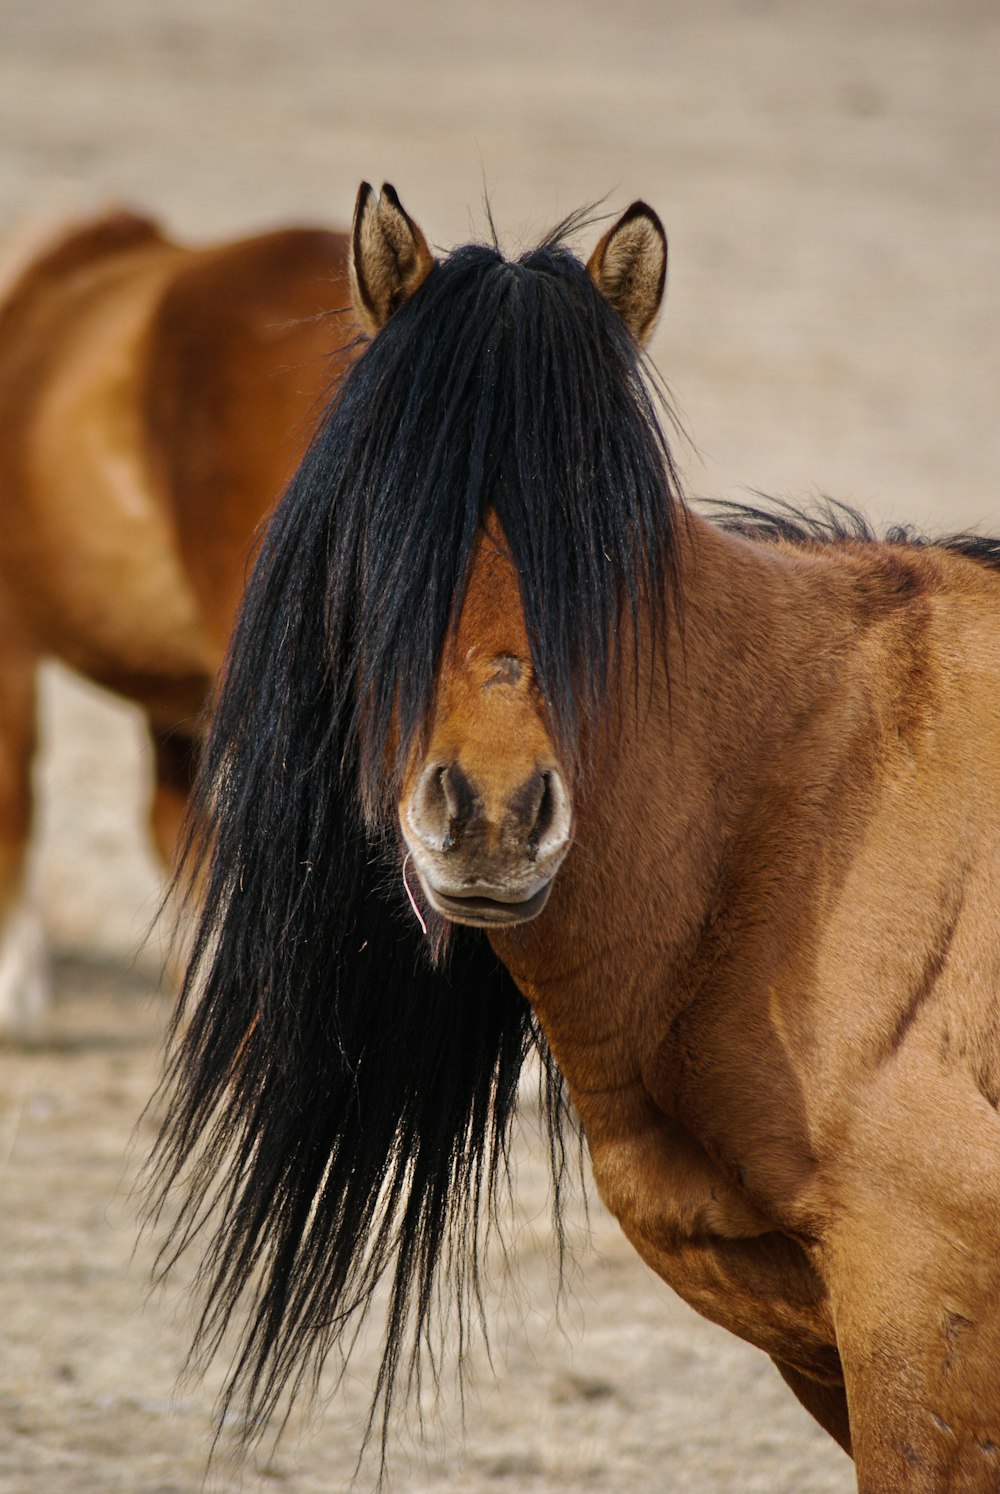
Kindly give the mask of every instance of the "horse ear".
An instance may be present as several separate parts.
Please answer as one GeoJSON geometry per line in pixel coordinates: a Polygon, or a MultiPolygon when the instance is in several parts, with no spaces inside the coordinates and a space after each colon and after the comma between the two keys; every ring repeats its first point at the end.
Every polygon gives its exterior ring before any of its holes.
{"type": "Polygon", "coordinates": [[[658,215],[644,202],[636,200],[601,239],[588,261],[587,269],[598,291],[619,315],[639,346],[644,346],[652,331],[662,301],[665,284],[667,260],[667,238],[658,215]]]}
{"type": "Polygon", "coordinates": [[[349,262],[349,274],[355,315],[363,328],[371,337],[378,333],[397,309],[420,287],[435,263],[422,232],[404,210],[393,187],[385,183],[378,198],[368,182],[362,182],[356,201],[349,262]]]}

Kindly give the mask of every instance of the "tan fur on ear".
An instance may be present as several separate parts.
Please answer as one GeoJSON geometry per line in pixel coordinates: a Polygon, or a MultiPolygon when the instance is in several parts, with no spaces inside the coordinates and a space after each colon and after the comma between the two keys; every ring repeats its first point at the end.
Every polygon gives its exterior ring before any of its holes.
{"type": "Polygon", "coordinates": [[[405,212],[393,187],[385,183],[378,198],[368,182],[362,182],[356,202],[349,263],[350,282],[355,313],[360,324],[370,336],[376,335],[394,313],[419,287],[433,268],[434,260],[422,231],[405,212]]]}
{"type": "Polygon", "coordinates": [[[636,200],[601,239],[589,259],[587,268],[596,287],[621,318],[637,343],[642,347],[648,341],[661,305],[665,284],[667,257],[666,235],[658,215],[644,202],[636,200]]]}

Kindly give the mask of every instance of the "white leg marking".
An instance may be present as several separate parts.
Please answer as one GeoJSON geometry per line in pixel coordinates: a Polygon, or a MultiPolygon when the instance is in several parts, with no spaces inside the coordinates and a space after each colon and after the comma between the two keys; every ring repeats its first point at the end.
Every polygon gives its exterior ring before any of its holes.
{"type": "Polygon", "coordinates": [[[26,891],[10,907],[0,927],[0,1034],[15,1037],[27,1035],[49,1009],[51,1002],[51,977],[43,923],[36,899],[26,891]]]}

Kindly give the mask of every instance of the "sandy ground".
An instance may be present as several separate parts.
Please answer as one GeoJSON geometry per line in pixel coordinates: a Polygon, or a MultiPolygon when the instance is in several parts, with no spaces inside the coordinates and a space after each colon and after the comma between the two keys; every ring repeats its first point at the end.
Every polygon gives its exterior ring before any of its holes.
{"type": "MultiPolygon", "coordinates": [[[[177,232],[204,239],[286,219],[344,221],[360,178],[391,179],[434,240],[448,244],[481,226],[484,185],[514,247],[575,206],[607,194],[617,207],[642,194],[661,210],[671,235],[670,305],[654,347],[692,439],[678,450],[692,492],[834,493],[882,517],[941,527],[1000,524],[998,249],[1000,245],[1000,16],[987,0],[619,0],[511,0],[493,9],[456,0],[419,8],[381,0],[176,0],[5,0],[0,9],[0,232],[125,200],[155,210],[177,232]]],[[[137,720],[55,668],[46,674],[38,856],[56,962],[58,1004],[34,1045],[0,1050],[0,1490],[7,1494],[198,1490],[211,1431],[212,1384],[174,1387],[186,1343],[184,1282],[145,1301],[152,1246],[138,1239],[129,1191],[151,1130],[139,1117],[153,1084],[167,998],[157,992],[155,950],[137,950],[158,886],[141,825],[149,762],[137,720]]],[[[494,1371],[478,1353],[463,1435],[456,1398],[448,1391],[423,1452],[404,1442],[392,1451],[393,1488],[402,1491],[661,1491],[844,1494],[854,1485],[848,1461],[810,1425],[763,1357],[694,1317],[647,1273],[596,1205],[557,1321],[541,1165],[527,1127],[508,1267],[497,1264],[494,1371]]],[[[349,1484],[372,1355],[363,1348],[345,1385],[313,1423],[295,1413],[285,1442],[240,1473],[221,1462],[212,1478],[218,1489],[341,1490],[349,1484]]]]}

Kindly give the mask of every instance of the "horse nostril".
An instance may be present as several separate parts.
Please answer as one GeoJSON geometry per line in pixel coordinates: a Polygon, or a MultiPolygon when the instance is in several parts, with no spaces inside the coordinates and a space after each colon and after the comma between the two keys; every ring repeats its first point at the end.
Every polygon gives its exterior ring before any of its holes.
{"type": "Polygon", "coordinates": [[[534,823],[527,836],[527,849],[529,858],[533,861],[537,859],[539,845],[542,838],[551,826],[553,814],[553,798],[549,773],[542,773],[541,778],[541,790],[535,813],[534,823]]]}
{"type": "Polygon", "coordinates": [[[461,767],[456,762],[429,764],[422,773],[407,814],[411,828],[429,849],[445,853],[455,847],[475,813],[476,798],[473,788],[461,767]]]}
{"type": "Polygon", "coordinates": [[[522,833],[526,830],[525,844],[528,858],[534,862],[542,854],[547,855],[560,848],[568,838],[569,828],[568,800],[560,776],[556,770],[547,770],[536,774],[524,784],[512,800],[511,807],[515,823],[520,822],[522,833]]]}
{"type": "Polygon", "coordinates": [[[544,836],[551,827],[555,810],[555,801],[551,785],[552,774],[545,772],[542,776],[544,785],[541,801],[539,805],[533,836],[536,842],[544,836]]]}
{"type": "Polygon", "coordinates": [[[468,778],[456,761],[438,770],[440,789],[445,801],[452,829],[458,829],[469,820],[474,812],[476,797],[468,778]]]}

